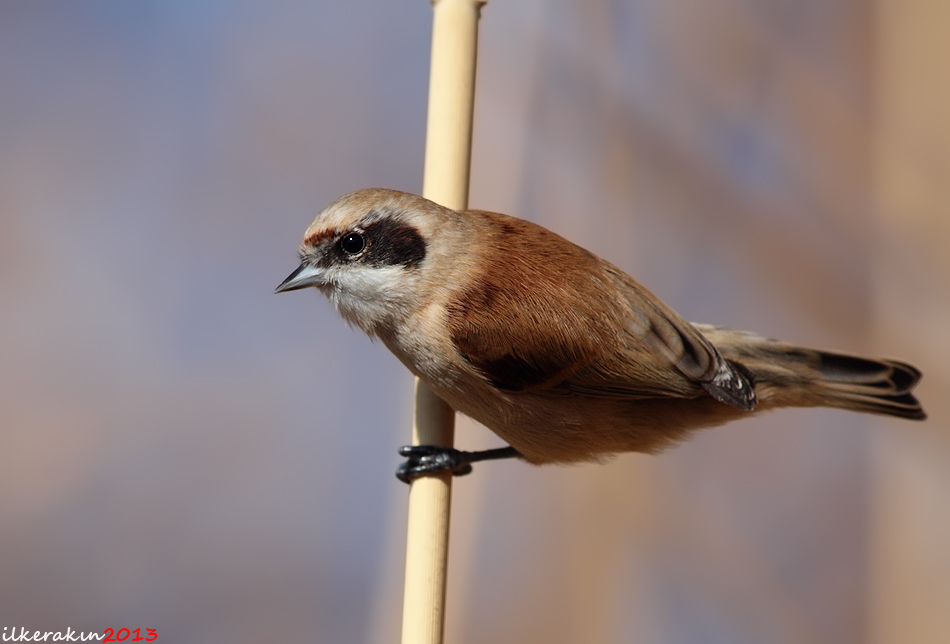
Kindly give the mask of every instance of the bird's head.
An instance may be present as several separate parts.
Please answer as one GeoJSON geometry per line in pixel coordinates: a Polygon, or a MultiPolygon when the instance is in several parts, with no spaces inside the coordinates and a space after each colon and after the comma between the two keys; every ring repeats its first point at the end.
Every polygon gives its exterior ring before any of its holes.
{"type": "Polygon", "coordinates": [[[372,335],[378,335],[386,325],[397,323],[418,305],[431,255],[431,243],[438,235],[441,220],[456,213],[414,195],[384,189],[367,189],[345,195],[320,212],[306,232],[299,251],[300,266],[277,287],[276,293],[314,287],[327,295],[344,319],[372,335]]]}

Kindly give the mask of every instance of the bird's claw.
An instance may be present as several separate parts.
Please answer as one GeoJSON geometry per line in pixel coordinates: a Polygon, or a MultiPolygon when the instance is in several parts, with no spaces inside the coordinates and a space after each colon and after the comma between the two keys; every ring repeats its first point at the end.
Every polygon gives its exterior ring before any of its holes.
{"type": "Polygon", "coordinates": [[[418,477],[440,473],[448,471],[457,476],[465,475],[472,472],[472,466],[468,457],[470,453],[451,448],[432,445],[421,445],[417,446],[403,446],[399,448],[399,454],[408,459],[397,468],[396,477],[401,481],[408,484],[418,477]]]}

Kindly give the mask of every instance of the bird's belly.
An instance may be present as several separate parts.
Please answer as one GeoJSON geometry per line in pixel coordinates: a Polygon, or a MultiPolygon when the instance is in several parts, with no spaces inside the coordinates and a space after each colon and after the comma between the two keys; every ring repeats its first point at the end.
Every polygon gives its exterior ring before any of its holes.
{"type": "Polygon", "coordinates": [[[511,392],[498,389],[472,368],[446,361],[440,352],[404,351],[400,342],[382,337],[390,350],[435,393],[457,411],[470,417],[490,429],[534,464],[598,460],[611,454],[630,451],[655,452],[683,438],[692,429],[717,425],[750,413],[718,402],[706,395],[695,398],[661,398],[633,400],[577,395],[547,395],[525,392],[511,392]]]}
{"type": "Polygon", "coordinates": [[[749,414],[705,396],[689,399],[662,398],[638,400],[620,400],[573,395],[553,397],[527,393],[512,393],[493,390],[462,394],[457,390],[439,391],[435,391],[456,410],[483,424],[520,452],[530,463],[593,461],[621,452],[657,452],[683,438],[692,430],[707,426],[715,426],[749,414]]]}

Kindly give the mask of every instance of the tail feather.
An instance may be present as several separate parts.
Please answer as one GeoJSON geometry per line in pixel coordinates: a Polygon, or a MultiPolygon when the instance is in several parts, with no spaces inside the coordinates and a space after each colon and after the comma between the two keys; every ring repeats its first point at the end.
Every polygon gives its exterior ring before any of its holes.
{"type": "Polygon", "coordinates": [[[915,420],[923,420],[927,417],[916,397],[909,393],[898,396],[894,395],[878,396],[868,396],[847,392],[840,392],[836,395],[830,396],[828,406],[836,407],[863,412],[887,415],[915,420]]]}
{"type": "Polygon", "coordinates": [[[819,362],[819,370],[826,381],[865,385],[879,389],[885,389],[894,393],[907,393],[916,385],[921,376],[920,371],[908,364],[886,359],[876,360],[841,354],[817,351],[819,362]]]}
{"type": "Polygon", "coordinates": [[[716,347],[727,360],[743,366],[751,375],[756,392],[764,407],[797,406],[825,406],[919,420],[927,417],[919,401],[911,392],[921,378],[921,371],[910,365],[890,359],[874,359],[804,348],[745,332],[740,332],[704,325],[695,325],[716,347]]]}
{"type": "Polygon", "coordinates": [[[845,408],[912,419],[925,420],[926,415],[916,397],[910,393],[921,377],[921,373],[913,366],[891,360],[876,360],[825,352],[817,352],[819,360],[820,383],[824,386],[832,403],[840,401],[845,408]]]}

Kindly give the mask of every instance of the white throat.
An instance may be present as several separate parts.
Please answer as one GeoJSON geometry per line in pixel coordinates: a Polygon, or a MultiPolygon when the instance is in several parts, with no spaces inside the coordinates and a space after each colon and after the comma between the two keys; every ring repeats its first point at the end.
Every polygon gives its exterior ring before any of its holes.
{"type": "Polygon", "coordinates": [[[340,314],[346,321],[371,335],[378,335],[379,327],[392,325],[395,317],[405,312],[411,293],[406,280],[405,269],[401,266],[370,267],[366,266],[348,266],[337,269],[329,269],[327,277],[328,285],[322,289],[340,314]]]}

